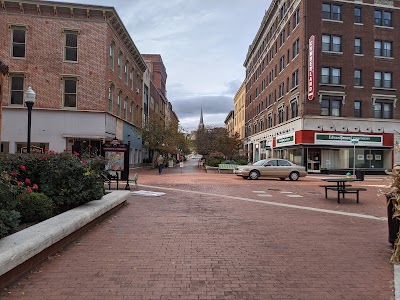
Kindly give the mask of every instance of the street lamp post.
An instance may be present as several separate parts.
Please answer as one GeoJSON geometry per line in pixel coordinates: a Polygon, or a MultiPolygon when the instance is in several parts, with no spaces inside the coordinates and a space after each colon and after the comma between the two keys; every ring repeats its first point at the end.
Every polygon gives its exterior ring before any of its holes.
{"type": "Polygon", "coordinates": [[[29,86],[27,90],[24,93],[25,103],[28,109],[28,125],[27,144],[27,153],[30,153],[31,147],[31,116],[32,108],[35,102],[36,93],[34,92],[30,86],[29,86]]]}
{"type": "Polygon", "coordinates": [[[352,138],[351,141],[352,144],[353,142],[353,178],[357,177],[355,175],[355,147],[356,145],[359,141],[360,140],[356,138],[352,138]]]}

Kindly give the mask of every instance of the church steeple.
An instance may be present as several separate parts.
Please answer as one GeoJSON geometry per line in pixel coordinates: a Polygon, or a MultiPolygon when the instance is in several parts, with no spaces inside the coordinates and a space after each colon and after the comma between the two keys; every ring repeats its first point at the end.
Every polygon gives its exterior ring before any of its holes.
{"type": "Polygon", "coordinates": [[[202,109],[201,107],[201,112],[199,125],[198,126],[198,130],[204,130],[204,129],[203,114],[202,109]]]}

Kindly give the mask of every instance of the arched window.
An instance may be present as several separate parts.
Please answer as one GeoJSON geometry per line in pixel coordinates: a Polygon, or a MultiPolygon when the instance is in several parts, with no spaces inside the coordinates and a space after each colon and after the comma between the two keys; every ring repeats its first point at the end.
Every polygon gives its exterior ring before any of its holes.
{"type": "Polygon", "coordinates": [[[115,88],[113,84],[111,84],[109,88],[108,103],[108,111],[112,113],[113,111],[113,100],[114,88],[115,88]]]}

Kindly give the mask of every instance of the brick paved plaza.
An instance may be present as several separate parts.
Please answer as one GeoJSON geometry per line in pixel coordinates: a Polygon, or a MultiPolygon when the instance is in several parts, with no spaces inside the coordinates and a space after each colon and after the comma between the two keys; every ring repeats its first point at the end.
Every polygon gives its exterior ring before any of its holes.
{"type": "Polygon", "coordinates": [[[161,175],[154,169],[131,170],[139,173],[139,189],[166,193],[158,197],[132,196],[126,206],[51,258],[34,272],[21,279],[11,288],[3,292],[1,299],[149,299],[153,300],[170,299],[241,299],[245,300],[286,299],[361,299],[393,299],[393,268],[389,261],[391,248],[387,240],[386,205],[384,196],[378,196],[379,187],[387,183],[376,177],[352,184],[369,190],[360,194],[360,203],[356,204],[352,194],[339,205],[333,192],[327,200],[320,185],[322,176],[309,176],[296,182],[262,179],[256,181],[246,180],[230,174],[210,174],[186,164],[181,174],[179,167],[168,169],[161,175]]]}

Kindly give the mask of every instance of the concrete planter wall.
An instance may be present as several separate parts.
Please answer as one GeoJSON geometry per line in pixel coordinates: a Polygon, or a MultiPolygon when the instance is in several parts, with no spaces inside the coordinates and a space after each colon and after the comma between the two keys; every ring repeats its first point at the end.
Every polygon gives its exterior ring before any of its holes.
{"type": "Polygon", "coordinates": [[[76,233],[92,223],[96,223],[103,216],[124,204],[130,195],[130,191],[115,191],[104,196],[99,200],[92,201],[83,205],[39,223],[28,228],[6,237],[0,240],[0,289],[6,286],[40,262],[73,240],[78,236],[76,233]]]}

